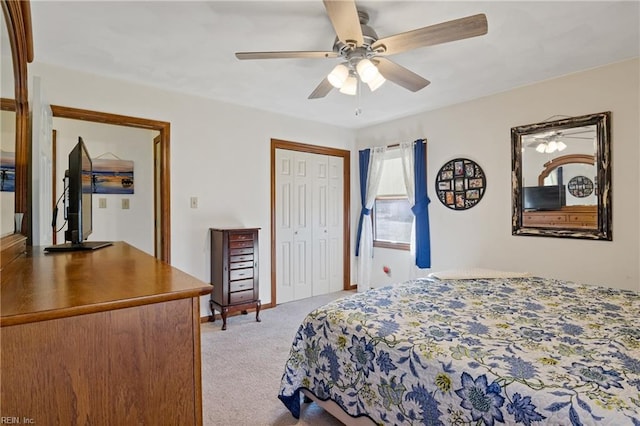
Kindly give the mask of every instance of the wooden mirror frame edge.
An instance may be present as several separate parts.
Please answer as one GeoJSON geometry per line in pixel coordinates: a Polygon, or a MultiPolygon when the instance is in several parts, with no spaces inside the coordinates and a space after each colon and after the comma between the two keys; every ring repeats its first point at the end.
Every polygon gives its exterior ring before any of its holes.
{"type": "Polygon", "coordinates": [[[33,43],[31,25],[30,1],[2,0],[1,4],[7,27],[12,54],[15,89],[14,93],[16,117],[16,130],[15,163],[16,171],[15,194],[15,212],[24,214],[19,232],[0,238],[0,268],[24,252],[29,239],[30,219],[28,212],[29,194],[29,153],[30,149],[28,140],[29,126],[28,83],[27,64],[33,61],[33,43]]]}
{"type": "Polygon", "coordinates": [[[538,177],[538,186],[544,186],[544,179],[550,175],[554,170],[561,166],[569,164],[581,164],[596,165],[596,156],[587,154],[571,154],[557,157],[547,162],[543,165],[543,170],[538,177]]]}

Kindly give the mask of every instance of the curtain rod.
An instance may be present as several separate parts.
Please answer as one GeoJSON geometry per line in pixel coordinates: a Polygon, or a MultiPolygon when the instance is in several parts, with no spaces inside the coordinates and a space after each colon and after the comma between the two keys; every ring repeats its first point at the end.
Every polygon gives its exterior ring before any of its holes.
{"type": "MultiPolygon", "coordinates": [[[[396,144],[391,144],[386,146],[386,148],[395,148],[400,146],[400,143],[394,143],[396,144]]],[[[422,138],[422,143],[427,143],[427,139],[426,138],[422,138]]],[[[412,142],[415,143],[416,141],[412,142]]]]}

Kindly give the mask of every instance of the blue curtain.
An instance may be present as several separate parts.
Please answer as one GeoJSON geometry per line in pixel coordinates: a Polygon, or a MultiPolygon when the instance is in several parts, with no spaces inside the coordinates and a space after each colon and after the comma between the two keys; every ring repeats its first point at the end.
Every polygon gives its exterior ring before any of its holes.
{"type": "Polygon", "coordinates": [[[357,231],[356,248],[355,255],[359,257],[359,248],[364,217],[370,213],[369,209],[365,209],[366,199],[367,180],[370,156],[370,149],[366,149],[359,151],[359,173],[360,183],[361,209],[357,231]]]}
{"type": "Polygon", "coordinates": [[[412,208],[415,218],[416,246],[416,265],[420,268],[431,268],[430,241],[428,206],[430,200],[427,195],[426,156],[426,143],[421,139],[415,142],[414,147],[414,164],[415,172],[414,176],[415,194],[415,204],[412,208]]]}

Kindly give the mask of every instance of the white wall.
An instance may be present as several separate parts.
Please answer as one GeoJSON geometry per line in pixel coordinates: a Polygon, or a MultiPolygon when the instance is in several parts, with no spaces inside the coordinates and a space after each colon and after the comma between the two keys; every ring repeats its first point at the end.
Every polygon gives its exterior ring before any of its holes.
{"type": "MultiPolygon", "coordinates": [[[[39,63],[30,64],[29,74],[41,76],[51,104],[166,121],[171,123],[170,167],[171,173],[171,264],[176,267],[206,282],[210,281],[209,239],[208,228],[217,226],[238,225],[262,228],[260,235],[260,296],[263,304],[271,302],[270,259],[270,143],[271,138],[349,150],[353,149],[355,135],[354,131],[205,99],[132,84],[39,63]],[[191,210],[189,199],[194,196],[199,198],[199,207],[191,210]]],[[[352,187],[357,187],[357,158],[352,157],[352,187]]],[[[202,315],[208,315],[208,296],[201,299],[202,315]]],[[[352,205],[357,206],[357,194],[352,192],[352,205]]]]}
{"type": "MultiPolygon", "coordinates": [[[[100,157],[106,159],[118,158],[134,162],[134,194],[93,194],[92,206],[93,212],[92,234],[87,238],[91,241],[125,241],[149,254],[154,255],[153,196],[153,139],[159,132],[150,130],[59,118],[54,118],[53,128],[57,131],[56,201],[62,193],[64,173],[68,166],[68,154],[78,141],[78,137],[82,137],[89,153],[92,158],[100,157]],[[123,198],[129,199],[129,209],[121,209],[123,198]],[[99,208],[99,198],[106,198],[106,208],[99,208]]],[[[59,205],[58,225],[59,229],[64,222],[62,200],[59,205]]],[[[59,231],[57,240],[59,244],[64,242],[64,231],[59,231]]]]}
{"type": "MultiPolygon", "coordinates": [[[[503,93],[378,125],[358,132],[357,143],[359,149],[425,137],[428,141],[428,187],[431,200],[430,215],[432,254],[432,269],[418,272],[423,275],[431,271],[461,267],[482,267],[506,270],[529,271],[538,275],[622,288],[640,290],[640,229],[639,189],[640,185],[639,124],[639,60],[635,59],[543,82],[503,93]],[[510,129],[515,126],[541,122],[555,115],[579,116],[604,111],[612,111],[613,242],[511,235],[511,168],[510,129]],[[442,205],[436,197],[434,189],[435,174],[444,163],[456,157],[466,157],[478,162],[487,176],[487,191],[478,205],[466,211],[453,211],[442,205]]],[[[375,249],[372,280],[376,286],[409,278],[408,253],[384,249],[375,249]],[[382,273],[383,264],[391,267],[391,278],[382,273]]]]}
{"type": "MultiPolygon", "coordinates": [[[[172,265],[209,283],[209,227],[231,225],[260,226],[260,293],[263,304],[270,303],[270,138],[351,150],[351,231],[355,234],[359,209],[357,154],[355,141],[360,148],[426,137],[429,141],[429,181],[433,269],[419,272],[465,266],[478,266],[508,270],[526,270],[540,275],[639,290],[639,189],[638,60],[633,60],[549,81],[469,102],[363,129],[357,132],[206,99],[169,92],[37,63],[30,65],[30,74],[41,76],[51,104],[61,105],[171,122],[171,185],[172,265]],[[511,236],[510,127],[542,121],[553,115],[581,115],[612,110],[613,188],[613,242],[517,236],[511,236]],[[467,157],[481,164],[487,176],[487,190],[481,202],[470,210],[454,211],[443,206],[433,195],[434,175],[443,163],[455,157],[467,157]],[[191,196],[199,197],[198,210],[188,207],[191,196]]],[[[373,282],[377,285],[400,281],[410,277],[413,272],[406,252],[376,249],[373,282]],[[391,266],[391,278],[382,273],[382,264],[391,266]]],[[[202,315],[208,314],[207,297],[202,298],[202,315]]],[[[357,275],[352,259],[352,278],[357,275]]]]}

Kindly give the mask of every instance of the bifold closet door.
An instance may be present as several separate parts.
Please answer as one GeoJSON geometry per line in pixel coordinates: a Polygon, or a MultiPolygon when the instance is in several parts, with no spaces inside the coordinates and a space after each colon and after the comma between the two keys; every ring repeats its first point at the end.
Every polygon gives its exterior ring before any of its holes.
{"type": "Polygon", "coordinates": [[[309,154],[286,150],[276,149],[276,269],[277,291],[277,304],[312,296],[311,274],[312,248],[311,205],[311,179],[309,175],[309,154]]]}
{"type": "Polygon", "coordinates": [[[342,288],[343,223],[342,218],[343,200],[342,196],[343,192],[342,158],[304,152],[276,149],[276,256],[277,304],[343,289],[342,288]]]}
{"type": "Polygon", "coordinates": [[[343,286],[343,158],[324,155],[314,155],[311,160],[313,181],[312,188],[312,244],[313,251],[312,274],[312,287],[314,296],[342,290],[343,286]]]}

